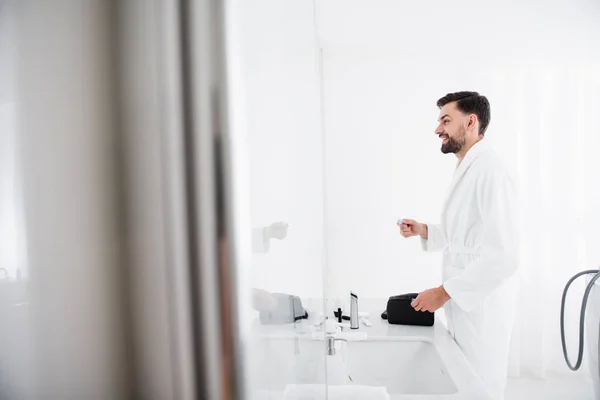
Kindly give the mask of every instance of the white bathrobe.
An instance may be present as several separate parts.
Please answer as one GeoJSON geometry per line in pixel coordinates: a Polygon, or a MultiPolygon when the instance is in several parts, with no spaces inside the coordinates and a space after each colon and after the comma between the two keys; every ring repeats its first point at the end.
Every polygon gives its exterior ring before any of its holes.
{"type": "Polygon", "coordinates": [[[443,286],[451,298],[444,306],[447,318],[449,331],[488,389],[493,399],[504,399],[510,338],[515,316],[516,296],[516,279],[518,244],[517,234],[518,208],[515,186],[499,159],[485,139],[473,145],[455,171],[444,206],[440,225],[428,224],[428,239],[421,242],[425,251],[443,251],[443,286]]]}

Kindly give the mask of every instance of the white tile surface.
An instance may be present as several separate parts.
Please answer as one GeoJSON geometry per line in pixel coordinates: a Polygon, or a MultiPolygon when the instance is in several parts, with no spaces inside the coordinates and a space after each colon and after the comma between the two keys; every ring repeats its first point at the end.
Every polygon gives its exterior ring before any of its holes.
{"type": "Polygon", "coordinates": [[[508,378],[507,387],[505,393],[505,400],[594,400],[594,397],[591,379],[579,376],[570,378],[572,377],[553,377],[543,380],[520,378],[508,378]]]}

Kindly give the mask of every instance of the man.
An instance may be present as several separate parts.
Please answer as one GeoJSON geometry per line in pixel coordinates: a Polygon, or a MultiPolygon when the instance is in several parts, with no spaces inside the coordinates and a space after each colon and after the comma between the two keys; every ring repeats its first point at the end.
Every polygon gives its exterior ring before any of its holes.
{"type": "Polygon", "coordinates": [[[435,225],[404,219],[398,223],[403,237],[420,236],[424,251],[443,251],[443,285],[421,292],[412,304],[415,310],[434,312],[444,305],[449,331],[488,389],[493,399],[503,399],[506,380],[509,346],[516,304],[515,275],[517,268],[517,204],[515,188],[508,174],[484,137],[490,121],[490,107],[487,99],[476,92],[459,92],[446,95],[436,103],[440,111],[436,133],[442,141],[441,150],[443,154],[454,153],[458,162],[444,205],[440,224],[435,225]]]}

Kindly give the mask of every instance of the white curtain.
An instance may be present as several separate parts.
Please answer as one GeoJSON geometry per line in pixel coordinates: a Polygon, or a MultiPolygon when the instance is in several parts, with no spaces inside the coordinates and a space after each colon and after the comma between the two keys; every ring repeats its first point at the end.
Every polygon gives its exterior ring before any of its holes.
{"type": "MultiPolygon", "coordinates": [[[[571,276],[582,270],[600,268],[600,123],[600,65],[546,65],[498,68],[493,74],[496,89],[489,97],[495,99],[494,113],[502,115],[502,120],[492,121],[496,131],[502,130],[502,140],[496,144],[513,171],[521,193],[522,214],[521,225],[514,230],[521,235],[519,315],[513,336],[509,370],[509,376],[549,378],[557,374],[570,373],[563,359],[560,337],[560,303],[563,287],[571,276]]],[[[567,340],[570,357],[573,363],[577,355],[579,310],[585,281],[581,278],[581,282],[572,286],[566,311],[567,340]]],[[[588,373],[585,362],[580,374],[588,373]]]]}

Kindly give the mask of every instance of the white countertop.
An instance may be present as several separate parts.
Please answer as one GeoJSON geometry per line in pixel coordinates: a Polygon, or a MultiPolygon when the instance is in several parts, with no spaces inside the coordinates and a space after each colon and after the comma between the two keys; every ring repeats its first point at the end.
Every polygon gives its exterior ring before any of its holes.
{"type": "MultiPolygon", "coordinates": [[[[381,318],[381,313],[384,311],[387,300],[379,300],[369,299],[360,301],[359,308],[360,313],[368,312],[368,319],[373,326],[367,327],[361,322],[358,329],[351,330],[348,328],[341,329],[345,332],[365,332],[369,338],[400,337],[405,339],[416,338],[427,338],[433,341],[437,336],[449,337],[442,320],[437,314],[434,326],[430,327],[407,326],[401,325],[391,325],[381,318]]],[[[254,328],[256,333],[263,335],[280,337],[285,336],[312,338],[312,332],[322,331],[322,327],[315,327],[314,324],[319,321],[322,313],[313,311],[308,307],[309,316],[309,320],[301,320],[293,324],[282,324],[266,325],[260,324],[257,320],[254,328]]],[[[337,321],[331,312],[328,315],[329,319],[337,321]]],[[[349,325],[349,321],[344,320],[343,323],[349,325]]],[[[344,315],[348,314],[344,311],[344,315]]]]}
{"type": "MultiPolygon", "coordinates": [[[[482,383],[448,332],[443,322],[443,315],[436,314],[436,320],[433,327],[427,327],[392,325],[385,320],[381,319],[381,314],[387,304],[387,299],[364,299],[359,302],[359,312],[369,312],[368,320],[373,324],[369,328],[361,322],[358,330],[343,329],[343,332],[357,332],[366,333],[366,341],[390,341],[389,345],[392,346],[399,341],[414,340],[419,340],[433,343],[454,383],[458,389],[457,393],[441,395],[411,395],[405,394],[392,396],[392,400],[430,400],[440,399],[455,400],[485,400],[489,397],[482,383]]],[[[300,339],[313,340],[316,332],[323,331],[323,327],[313,326],[319,320],[322,313],[311,311],[310,304],[304,304],[309,313],[309,319],[292,324],[276,325],[262,325],[257,321],[253,329],[254,335],[263,338],[271,337],[276,338],[291,337],[300,339]]],[[[331,309],[328,314],[329,318],[334,319],[331,309]]]]}

